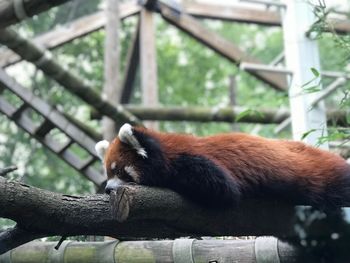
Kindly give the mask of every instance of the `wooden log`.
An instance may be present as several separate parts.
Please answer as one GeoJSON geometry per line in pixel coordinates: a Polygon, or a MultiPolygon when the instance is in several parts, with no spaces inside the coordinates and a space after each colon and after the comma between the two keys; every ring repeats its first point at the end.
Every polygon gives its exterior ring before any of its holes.
{"type": "Polygon", "coordinates": [[[41,48],[33,42],[22,37],[12,30],[6,29],[0,31],[0,42],[17,53],[24,59],[34,64],[48,76],[54,79],[65,88],[93,107],[103,115],[107,116],[119,123],[129,122],[142,125],[139,120],[122,106],[115,107],[100,97],[98,93],[88,84],[70,71],[70,70],[63,67],[55,60],[52,57],[48,51],[41,48]]]}
{"type": "MultiPolygon", "coordinates": [[[[130,112],[142,120],[173,121],[213,122],[243,123],[278,124],[290,116],[290,110],[286,108],[275,109],[261,108],[229,107],[225,107],[215,108],[195,106],[190,107],[170,106],[148,107],[133,105],[125,105],[125,108],[130,112]]],[[[346,127],[350,126],[347,120],[348,112],[341,110],[328,110],[327,113],[328,120],[330,125],[337,125],[346,127]]],[[[101,118],[96,112],[92,112],[91,118],[101,118]]]]}
{"type": "MultiPolygon", "coordinates": [[[[42,34],[34,38],[33,42],[43,47],[48,49],[52,49],[60,46],[75,39],[86,35],[96,31],[104,28],[106,23],[106,17],[104,11],[99,11],[97,12],[83,17],[69,23],[56,28],[48,32],[42,34]]],[[[6,50],[0,53],[0,67],[6,67],[14,64],[21,61],[23,59],[11,50],[6,50]]],[[[121,3],[120,6],[120,19],[122,20],[136,14],[140,11],[141,7],[134,3],[121,3]]]]}
{"type": "Polygon", "coordinates": [[[21,1],[9,0],[2,0],[0,3],[0,28],[3,28],[40,13],[47,10],[51,8],[65,3],[70,0],[25,0],[21,1]]]}
{"type": "MultiPolygon", "coordinates": [[[[29,186],[22,183],[7,180],[0,176],[0,217],[11,219],[17,222],[17,227],[0,232],[0,254],[36,238],[40,237],[57,236],[96,235],[109,236],[122,239],[147,238],[173,238],[187,236],[249,236],[272,235],[292,238],[298,236],[294,225],[305,207],[295,206],[274,200],[242,200],[237,207],[228,207],[224,209],[208,209],[193,203],[174,192],[164,189],[126,185],[119,188],[109,196],[103,195],[74,196],[55,193],[29,186]]],[[[328,235],[333,232],[329,228],[333,226],[326,221],[322,220],[315,227],[308,229],[308,235],[315,238],[330,236],[328,235]]],[[[343,203],[344,207],[350,205],[350,203],[343,203]]]]}
{"type": "MultiPolygon", "coordinates": [[[[253,263],[258,262],[255,254],[256,240],[205,240],[183,239],[174,240],[148,241],[129,241],[87,242],[65,241],[60,249],[55,250],[56,242],[31,242],[13,250],[4,255],[0,256],[0,262],[6,258],[12,258],[8,263],[22,263],[25,257],[27,263],[36,263],[54,259],[58,257],[63,259],[62,263],[72,263],[78,261],[82,263],[89,262],[100,263],[105,262],[142,263],[146,262],[153,263],[159,262],[164,263],[171,263],[175,262],[190,263],[182,261],[174,261],[179,258],[179,254],[183,257],[192,257],[193,262],[218,262],[223,263],[240,262],[253,263]]],[[[277,250],[279,262],[283,263],[296,262],[299,250],[281,241],[276,241],[277,245],[269,244],[266,249],[277,250]]]]}

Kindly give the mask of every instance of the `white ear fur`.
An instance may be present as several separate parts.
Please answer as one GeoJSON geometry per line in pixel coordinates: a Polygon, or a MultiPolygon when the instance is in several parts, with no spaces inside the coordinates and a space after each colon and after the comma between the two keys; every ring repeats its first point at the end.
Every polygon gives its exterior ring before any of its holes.
{"type": "Polygon", "coordinates": [[[133,134],[132,127],[130,124],[126,123],[121,127],[119,131],[118,136],[120,140],[121,141],[127,144],[128,144],[136,150],[138,154],[145,158],[147,158],[147,153],[143,147],[141,147],[141,146],[137,139],[133,134]]]}
{"type": "Polygon", "coordinates": [[[105,154],[110,144],[107,140],[104,140],[97,142],[95,146],[95,150],[100,159],[103,161],[104,159],[105,154]]]}

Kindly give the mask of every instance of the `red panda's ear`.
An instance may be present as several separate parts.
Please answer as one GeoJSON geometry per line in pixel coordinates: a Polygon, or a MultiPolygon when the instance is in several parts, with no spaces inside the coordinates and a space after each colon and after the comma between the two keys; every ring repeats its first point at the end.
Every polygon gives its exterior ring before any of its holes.
{"type": "Polygon", "coordinates": [[[130,124],[126,123],[120,129],[118,135],[120,141],[127,144],[136,150],[138,154],[142,156],[143,158],[147,158],[147,153],[144,148],[143,148],[134,134],[134,132],[133,128],[130,124]]]}
{"type": "Polygon", "coordinates": [[[104,157],[107,150],[110,144],[107,140],[103,140],[98,142],[97,142],[95,146],[95,150],[99,158],[103,161],[104,161],[104,157]]]}

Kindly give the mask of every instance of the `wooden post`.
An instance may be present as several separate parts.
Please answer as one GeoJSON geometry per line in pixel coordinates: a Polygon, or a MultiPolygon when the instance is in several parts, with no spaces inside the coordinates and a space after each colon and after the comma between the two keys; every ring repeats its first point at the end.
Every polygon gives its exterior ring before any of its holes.
{"type": "MultiPolygon", "coordinates": [[[[229,78],[229,90],[230,106],[235,107],[237,103],[237,84],[236,79],[234,75],[230,75],[229,78]]],[[[232,131],[238,131],[239,129],[238,125],[234,123],[230,126],[232,127],[232,131]]]]}
{"type": "MultiPolygon", "coordinates": [[[[120,25],[119,16],[119,0],[108,0],[106,10],[106,24],[105,55],[104,59],[105,61],[104,74],[105,82],[103,92],[103,98],[110,103],[116,107],[119,103],[121,95],[121,87],[119,84],[119,23],[120,25]]],[[[108,140],[112,140],[117,133],[117,128],[114,121],[107,117],[102,118],[103,137],[108,140]]]]}
{"type": "Polygon", "coordinates": [[[132,37],[130,45],[129,43],[129,48],[127,53],[125,70],[123,82],[122,80],[122,91],[120,103],[125,104],[129,103],[134,89],[134,84],[139,66],[140,56],[139,44],[140,40],[139,38],[140,34],[140,21],[139,20],[133,36],[132,37]]]}
{"type": "MultiPolygon", "coordinates": [[[[155,33],[155,29],[153,13],[144,8],[141,12],[140,17],[140,59],[141,79],[142,101],[144,105],[149,106],[158,106],[158,94],[157,73],[156,54],[155,33]]],[[[153,129],[158,129],[158,123],[152,122],[147,122],[145,125],[153,129]]]]}

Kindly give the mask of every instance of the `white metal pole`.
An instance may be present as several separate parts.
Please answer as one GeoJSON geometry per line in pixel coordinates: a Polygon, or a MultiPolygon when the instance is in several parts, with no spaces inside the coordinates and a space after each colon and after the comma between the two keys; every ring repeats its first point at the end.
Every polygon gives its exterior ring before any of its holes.
{"type": "MultiPolygon", "coordinates": [[[[290,78],[290,84],[289,93],[291,113],[293,138],[300,141],[305,133],[311,132],[303,140],[307,143],[313,145],[317,145],[319,137],[327,135],[327,129],[326,114],[323,102],[318,103],[315,107],[311,107],[312,103],[318,95],[318,92],[309,93],[305,92],[303,86],[311,80],[315,78],[311,70],[312,67],[321,72],[320,68],[319,53],[316,40],[309,39],[305,34],[315,20],[313,11],[313,7],[310,0],[285,0],[286,8],[282,8],[284,40],[286,67],[293,71],[293,77],[290,78]]],[[[324,143],[319,146],[328,150],[328,143],[324,143]]],[[[319,78],[308,85],[317,85],[319,78]]]]}

